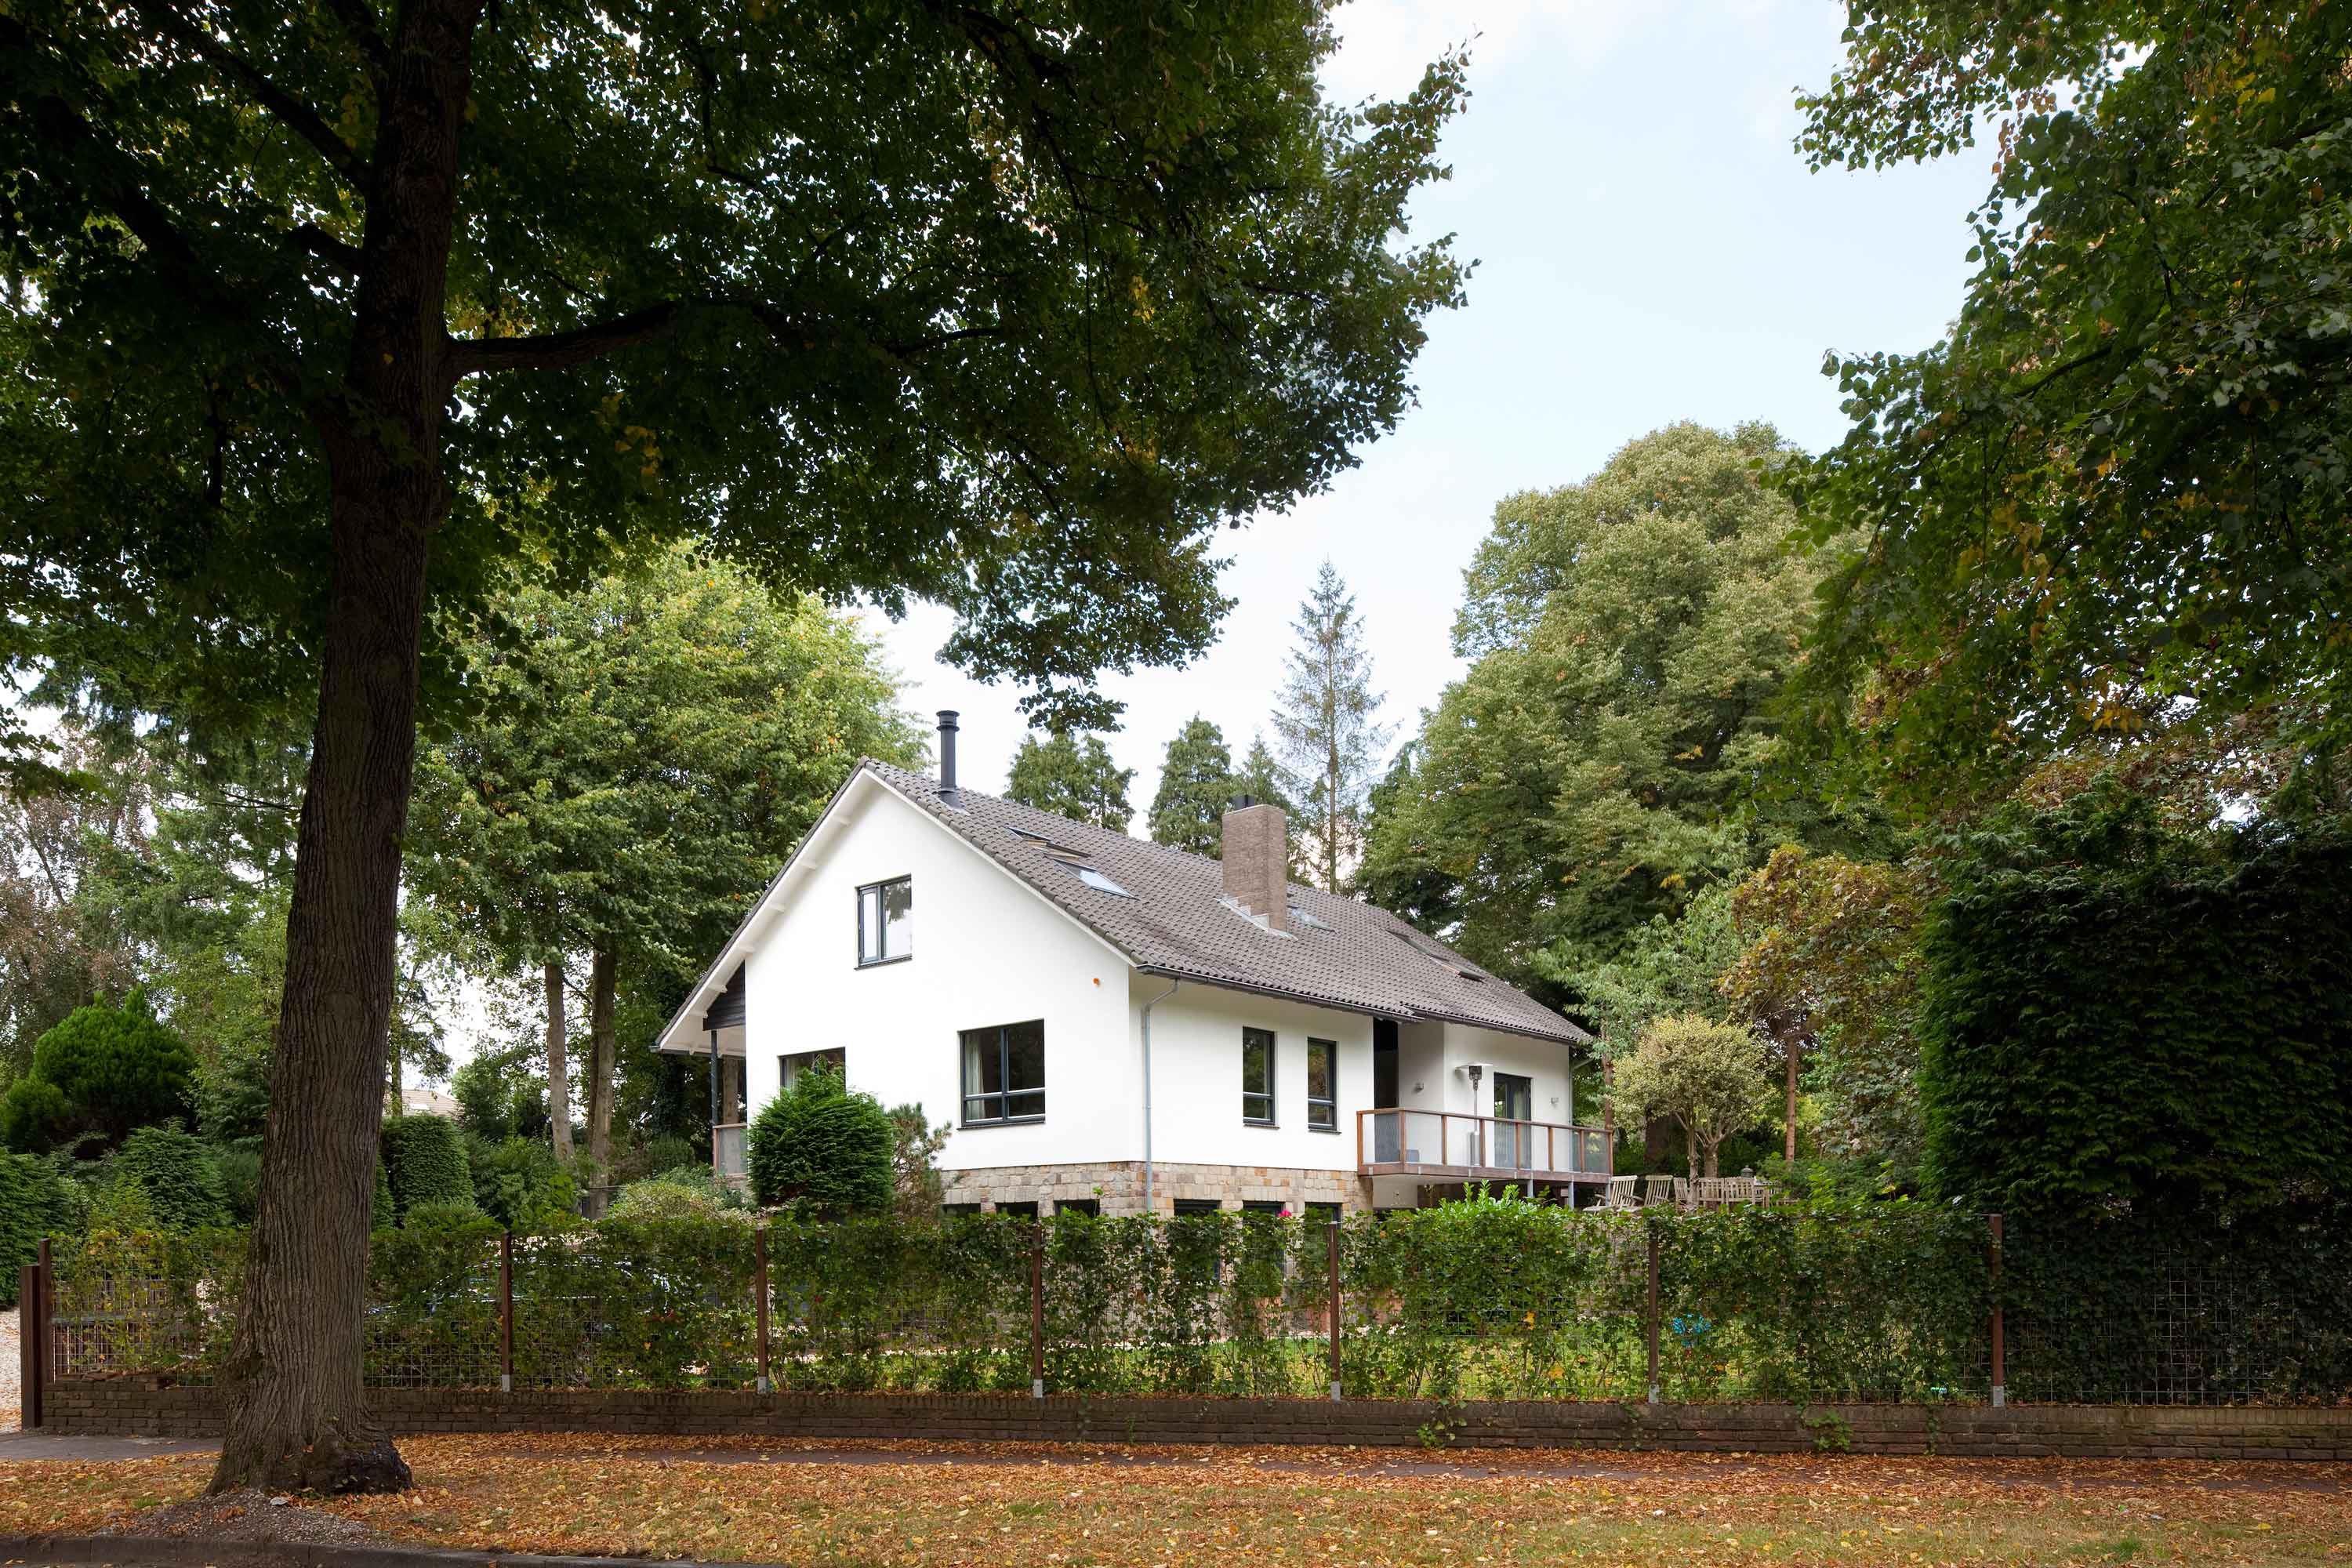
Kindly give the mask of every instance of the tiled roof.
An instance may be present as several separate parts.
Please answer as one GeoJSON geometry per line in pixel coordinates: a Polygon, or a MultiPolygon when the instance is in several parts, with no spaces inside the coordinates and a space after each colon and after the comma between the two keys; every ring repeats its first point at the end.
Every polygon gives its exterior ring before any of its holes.
{"type": "Polygon", "coordinates": [[[933,777],[869,760],[859,764],[1058,906],[1146,971],[1404,1020],[1443,1020],[1570,1044],[1587,1043],[1591,1037],[1559,1015],[1380,908],[1292,883],[1289,933],[1271,932],[1225,902],[1221,862],[961,788],[950,805],[933,777]],[[1082,867],[1117,888],[1109,891],[1080,876],[1082,867]]]}

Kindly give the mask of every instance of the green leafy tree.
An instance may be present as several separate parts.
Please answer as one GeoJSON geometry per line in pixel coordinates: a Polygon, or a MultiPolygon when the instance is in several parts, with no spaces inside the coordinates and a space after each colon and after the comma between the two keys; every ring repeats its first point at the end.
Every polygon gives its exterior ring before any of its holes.
{"type": "Polygon", "coordinates": [[[1815,761],[1844,762],[1847,781],[1933,812],[2001,791],[2054,751],[2223,721],[2252,706],[2285,699],[2308,721],[2309,761],[2340,757],[2352,709],[2345,629],[2352,621],[2352,457],[2343,409],[2352,384],[2352,277],[2339,264],[2341,193],[2352,174],[2341,66],[2352,38],[2352,14],[2338,5],[2105,0],[2053,9],[1980,0],[1851,0],[1846,62],[1806,107],[1801,146],[1815,166],[1873,167],[1947,154],[1991,124],[2002,147],[1993,185],[1972,215],[1978,263],[1948,336],[1927,351],[1832,360],[1854,425],[1843,443],[1791,475],[1817,539],[1844,539],[1799,708],[1815,761]]]}
{"type": "Polygon", "coordinates": [[[1239,790],[1227,742],[1218,726],[1196,714],[1169,742],[1149,816],[1149,834],[1153,841],[1213,858],[1222,853],[1222,817],[1239,790]]]}
{"type": "Polygon", "coordinates": [[[1391,730],[1375,721],[1382,698],[1371,689],[1371,667],[1355,603],[1331,563],[1323,563],[1315,587],[1292,623],[1298,643],[1289,655],[1273,720],[1285,779],[1304,809],[1301,837],[1313,875],[1324,890],[1337,892],[1361,856],[1365,801],[1391,730]]]}
{"type": "Polygon", "coordinates": [[[459,647],[483,706],[476,722],[422,751],[411,820],[411,885],[455,951],[492,970],[541,969],[549,993],[547,1085],[558,1157],[570,1154],[564,996],[568,954],[584,952],[589,1052],[582,1077],[591,1169],[610,1172],[618,1045],[617,1015],[625,975],[688,978],[733,927],[861,754],[912,763],[921,740],[874,642],[811,597],[771,594],[748,572],[681,546],[577,595],[523,588],[499,601],[496,626],[459,647]]]}
{"type": "Polygon", "coordinates": [[[30,1068],[0,1102],[0,1138],[20,1152],[41,1152],[84,1133],[97,1133],[117,1145],[135,1129],[194,1115],[198,1062],[183,1039],[153,1016],[142,994],[134,992],[120,1007],[96,1003],[79,1008],[36,1042],[30,1068]]]}
{"type": "Polygon", "coordinates": [[[747,1162],[753,1196],[764,1206],[798,1200],[822,1212],[880,1211],[891,1207],[897,1195],[895,1161],[899,1138],[891,1118],[871,1095],[847,1090],[841,1074],[819,1070],[798,1075],[792,1088],[772,1099],[755,1117],[749,1131],[747,1162]]]}
{"type": "Polygon", "coordinates": [[[1891,1163],[1901,1175],[1917,1169],[1923,1132],[1917,1090],[1918,1057],[1915,1028],[1920,962],[1920,929],[1929,880],[1920,868],[1885,862],[1861,862],[1785,846],[1733,891],[1729,903],[1742,948],[1719,982],[1724,997],[1781,1056],[1784,1077],[1785,1157],[1795,1161],[1799,1085],[1808,1054],[1818,1053],[1816,1077],[1824,1104],[1823,1134],[1838,1154],[1891,1163]]]}
{"type": "Polygon", "coordinates": [[[455,1204],[473,1206],[474,1185],[461,1131],[456,1121],[432,1114],[404,1114],[387,1118],[382,1126],[383,1161],[387,1172],[396,1220],[404,1226],[413,1209],[455,1204]]]}
{"type": "Polygon", "coordinates": [[[1632,1120],[1671,1119],[1685,1132],[1691,1177],[1718,1175],[1718,1153],[1724,1141],[1751,1126],[1766,1113],[1769,1093],[1762,1047],[1746,1027],[1685,1013],[1655,1019],[1643,1029],[1633,1052],[1615,1063],[1613,1091],[1617,1101],[1632,1120]]]}
{"type": "Polygon", "coordinates": [[[1379,817],[1368,854],[1368,886],[1451,884],[1454,896],[1423,895],[1459,917],[1458,945],[1483,963],[1524,980],[1582,970],[1617,958],[1633,933],[1661,914],[1670,919],[1708,885],[1741,877],[1780,842],[1851,848],[1875,825],[1837,817],[1764,785],[1781,748],[1773,705],[1798,658],[1822,567],[1785,548],[1797,519],[1790,502],[1760,481],[1786,448],[1769,426],[1750,424],[1727,435],[1685,423],[1632,441],[1586,482],[1505,499],[1469,569],[1454,646],[1472,665],[1423,721],[1409,794],[1379,817]]]}
{"type": "Polygon", "coordinates": [[[1076,736],[1058,731],[1041,741],[1034,731],[1025,735],[1010,768],[1006,795],[1007,799],[1075,820],[1124,833],[1133,814],[1127,792],[1135,770],[1117,768],[1103,740],[1097,735],[1076,736]]]}
{"type": "Polygon", "coordinates": [[[936,1160],[952,1131],[950,1123],[931,1124],[919,1101],[889,1108],[887,1114],[893,1131],[893,1184],[895,1211],[908,1218],[935,1218],[940,1214],[944,1187],[936,1160]]]}
{"type": "Polygon", "coordinates": [[[1601,1042],[1604,1054],[1616,1058],[1632,1053],[1650,1024],[1675,1014],[1729,1022],[1734,1011],[1720,992],[1721,982],[1740,958],[1743,942],[1734,920],[1733,888],[1719,884],[1696,896],[1678,916],[1657,915],[1628,934],[1613,960],[1550,970],[1548,976],[1578,998],[1577,1012],[1601,1042]]]}
{"type": "Polygon", "coordinates": [[[135,1179],[145,1192],[158,1226],[172,1232],[187,1232],[227,1224],[229,1212],[226,1189],[212,1150],[199,1139],[178,1127],[147,1126],[131,1132],[117,1153],[113,1164],[118,1179],[135,1179]]]}
{"type": "Polygon", "coordinates": [[[509,1230],[545,1229],[571,1220],[575,1215],[579,1193],[572,1174],[557,1160],[551,1146],[536,1140],[509,1135],[494,1142],[469,1131],[464,1141],[470,1179],[472,1201],[478,1211],[509,1230]]]}
{"type": "Polygon", "coordinates": [[[1460,60],[1442,60],[1403,102],[1335,109],[1317,78],[1335,42],[1324,0],[1257,0],[1206,10],[1168,0],[1083,0],[1045,17],[1012,6],[681,8],[351,0],[291,16],[196,0],[113,10],[34,0],[0,17],[9,81],[0,133],[16,182],[0,345],[13,370],[0,438],[0,655],[236,726],[271,708],[313,722],[270,1113],[305,1133],[270,1139],[216,1486],[346,1490],[404,1486],[398,1453],[360,1405],[369,1192],[394,991],[400,852],[418,712],[458,699],[453,665],[425,658],[427,609],[480,603],[521,560],[578,582],[614,549],[698,532],[795,587],[950,603],[961,618],[946,653],[980,677],[1033,682],[1036,717],[1064,728],[1107,721],[1094,671],[1197,653],[1223,609],[1208,546],[1219,527],[1320,488],[1406,407],[1425,315],[1459,300],[1464,272],[1444,245],[1399,244],[1412,193],[1440,174],[1435,141],[1465,91],[1460,60]]]}

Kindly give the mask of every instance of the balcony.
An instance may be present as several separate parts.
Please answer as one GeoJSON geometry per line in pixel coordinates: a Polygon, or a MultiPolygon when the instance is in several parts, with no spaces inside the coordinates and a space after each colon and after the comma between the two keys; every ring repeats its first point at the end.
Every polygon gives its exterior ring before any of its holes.
{"type": "Polygon", "coordinates": [[[1604,1129],[1435,1110],[1378,1109],[1357,1112],[1359,1173],[1367,1175],[1408,1175],[1436,1181],[1542,1181],[1605,1182],[1612,1171],[1612,1139],[1604,1129]]]}

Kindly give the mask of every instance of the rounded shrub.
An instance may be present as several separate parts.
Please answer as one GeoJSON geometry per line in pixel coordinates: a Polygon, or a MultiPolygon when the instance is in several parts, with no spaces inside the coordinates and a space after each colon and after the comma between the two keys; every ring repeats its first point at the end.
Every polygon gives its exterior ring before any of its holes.
{"type": "Polygon", "coordinates": [[[749,1131],[748,1164],[754,1196],[764,1206],[799,1200],[824,1212],[887,1209],[893,1200],[895,1131],[887,1113],[870,1094],[850,1092],[837,1073],[815,1071],[802,1075],[792,1089],[772,1100],[761,1111],[749,1131]]]}
{"type": "Polygon", "coordinates": [[[0,1309],[15,1305],[20,1268],[36,1260],[39,1240],[68,1228],[74,1205],[61,1178],[44,1162],[20,1153],[0,1152],[0,1309]]]}
{"type": "Polygon", "coordinates": [[[428,1205],[461,1204],[472,1208],[475,1204],[473,1183],[459,1127],[453,1120],[430,1114],[408,1114],[388,1118],[383,1125],[381,1148],[391,1190],[396,1220],[404,1225],[411,1211],[428,1205]]]}
{"type": "Polygon", "coordinates": [[[135,992],[119,1007],[98,1003],[78,1008],[37,1040],[28,1073],[11,1090],[0,1117],[0,1127],[12,1146],[29,1152],[48,1148],[79,1132],[95,1131],[118,1143],[135,1128],[191,1117],[195,1108],[198,1065],[194,1053],[176,1033],[152,1017],[142,994],[135,992]]]}
{"type": "Polygon", "coordinates": [[[226,1224],[228,1205],[222,1176],[214,1161],[213,1152],[195,1137],[176,1127],[151,1126],[132,1131],[115,1157],[115,1168],[121,1177],[136,1180],[145,1191],[159,1228],[183,1233],[226,1224]]]}
{"type": "Polygon", "coordinates": [[[495,1142],[469,1135],[467,1144],[475,1203],[482,1213],[509,1230],[531,1230],[566,1222],[574,1217],[578,1196],[576,1184],[546,1143],[512,1136],[495,1142]]]}
{"type": "Polygon", "coordinates": [[[742,1210],[740,1196],[717,1184],[707,1169],[688,1166],[674,1169],[628,1184],[618,1194],[607,1214],[608,1218],[624,1221],[692,1219],[725,1219],[748,1224],[751,1217],[742,1210]]]}

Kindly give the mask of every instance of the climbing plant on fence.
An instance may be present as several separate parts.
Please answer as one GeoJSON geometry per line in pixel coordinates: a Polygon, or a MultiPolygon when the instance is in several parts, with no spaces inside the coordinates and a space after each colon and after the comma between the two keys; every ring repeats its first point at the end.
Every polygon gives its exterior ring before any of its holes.
{"type": "MultiPolygon", "coordinates": [[[[1328,1384],[1330,1234],[1322,1224],[1231,1214],[1162,1221],[1061,1215],[1041,1226],[1003,1215],[919,1223],[889,1216],[674,1219],[582,1225],[511,1237],[513,1371],[517,1387],[741,1388],[760,1376],[760,1256],[766,1258],[769,1376],[784,1389],[1026,1392],[1034,1321],[1047,1387],[1055,1393],[1320,1395],[1328,1384]]],[[[1701,1215],[1576,1213],[1493,1196],[1412,1213],[1350,1217],[1340,1230],[1341,1383],[1351,1397],[1642,1399],[1655,1332],[1661,1395],[1670,1401],[1983,1399],[1994,1292],[1984,1216],[1911,1202],[1701,1215]]],[[[2352,1208],[2333,1203],[2223,1215],[2196,1227],[2126,1215],[2063,1228],[2012,1225],[2000,1277],[2011,1396],[2030,1400],[2334,1400],[2352,1395],[2352,1208]]],[[[158,1369],[186,1382],[215,1377],[233,1327],[244,1240],[233,1231],[168,1237],[108,1232],[60,1247],[56,1267],[61,1375],[158,1369]]],[[[484,1223],[377,1233],[371,1259],[367,1375],[376,1385],[495,1387],[503,1370],[501,1233],[484,1223]]]]}

